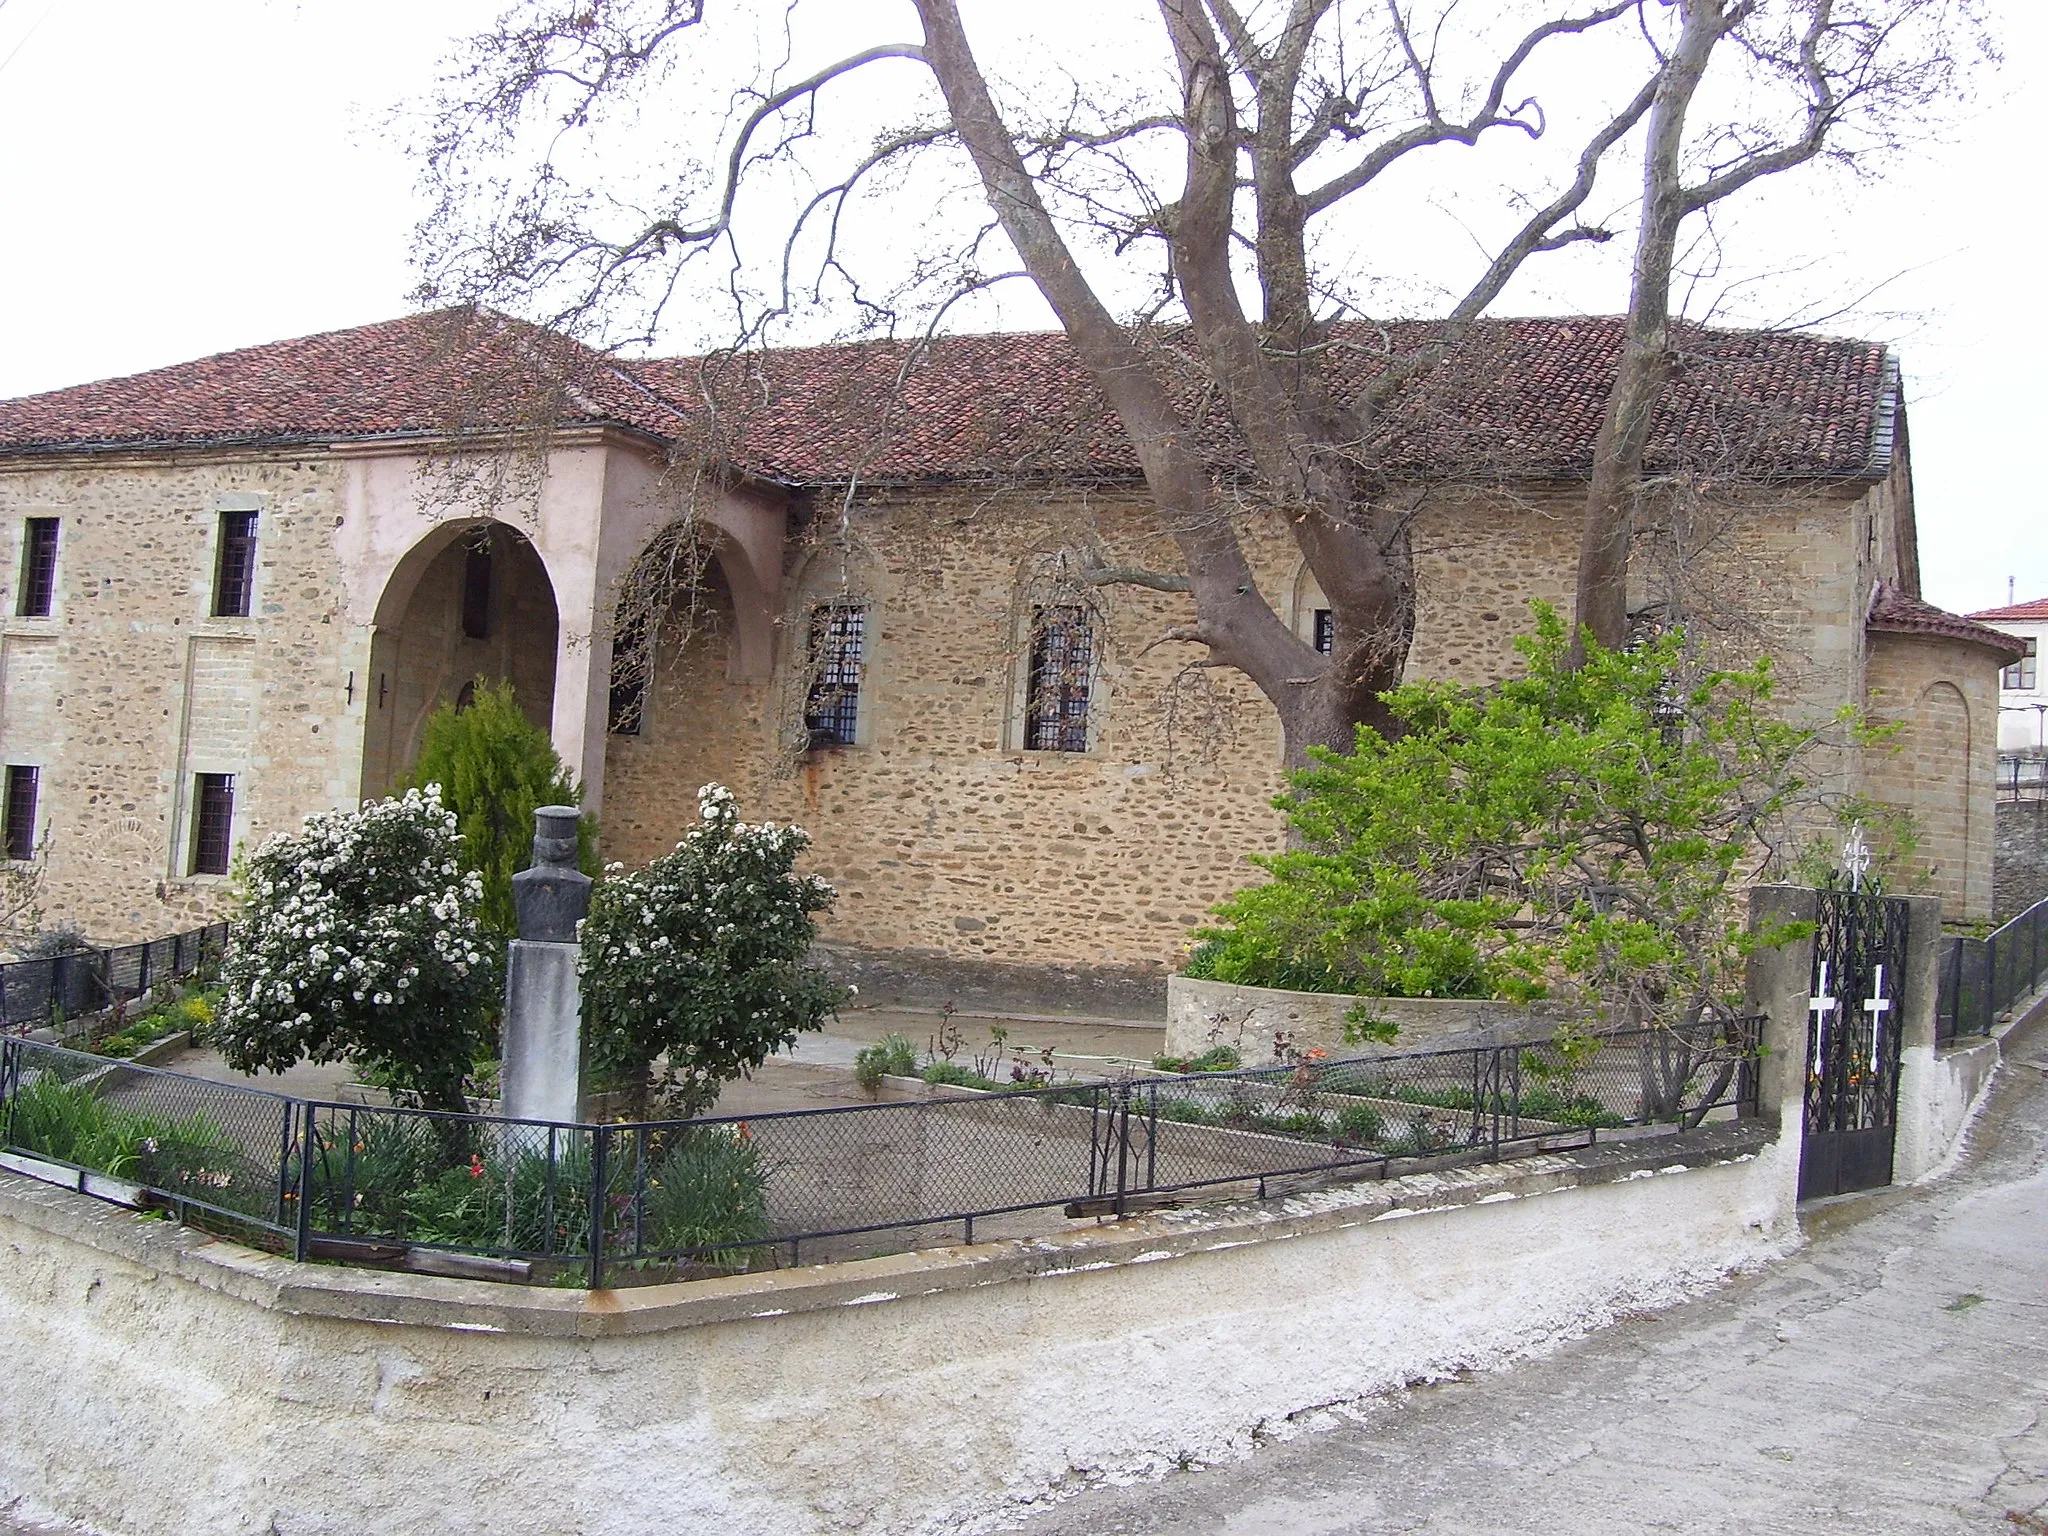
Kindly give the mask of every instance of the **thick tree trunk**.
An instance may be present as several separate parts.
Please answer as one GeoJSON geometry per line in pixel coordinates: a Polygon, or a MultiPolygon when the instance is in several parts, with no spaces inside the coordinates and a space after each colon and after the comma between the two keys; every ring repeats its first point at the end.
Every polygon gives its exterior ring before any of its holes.
{"type": "Polygon", "coordinates": [[[1717,44],[1734,23],[1724,0],[1682,0],[1683,22],[1679,41],[1661,73],[1649,114],[1640,223],[1622,357],[1596,444],[1577,571],[1572,659],[1582,663],[1586,635],[1606,649],[1620,648],[1628,638],[1627,577],[1634,516],[1654,414],[1672,371],[1670,289],[1680,226],[1690,209],[1681,174],[1686,115],[1717,44]]]}

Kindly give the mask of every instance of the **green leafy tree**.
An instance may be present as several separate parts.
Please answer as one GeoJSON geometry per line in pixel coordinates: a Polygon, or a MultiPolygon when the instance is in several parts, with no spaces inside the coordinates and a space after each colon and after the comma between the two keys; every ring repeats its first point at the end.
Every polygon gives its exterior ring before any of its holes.
{"type": "MultiPolygon", "coordinates": [[[[478,678],[470,704],[460,710],[445,703],[429,719],[409,786],[439,785],[443,803],[455,814],[462,837],[462,863],[482,876],[481,922],[502,940],[517,933],[510,879],[530,865],[537,806],[580,804],[580,792],[544,732],[532,724],[519,707],[511,683],[478,678]]],[[[594,820],[585,816],[579,831],[579,860],[587,874],[597,875],[594,820]]]]}
{"type": "Polygon", "coordinates": [[[209,1035],[230,1065],[241,1071],[285,1070],[302,1060],[362,1062],[430,1108],[462,1111],[464,1074],[487,1036],[485,1020],[500,996],[497,950],[477,922],[482,880],[463,866],[456,820],[432,785],[397,798],[307,817],[300,834],[274,836],[242,868],[242,909],[232,925],[221,977],[222,999],[209,1035]]]}
{"type": "Polygon", "coordinates": [[[1223,980],[1320,979],[1324,990],[1407,996],[1558,998],[1579,1003],[1597,1024],[1620,1027],[1732,1018],[1739,1007],[1744,957],[1791,934],[1748,932],[1742,891],[1751,879],[1777,869],[1789,840],[1820,806],[1805,767],[1817,747],[1858,734],[1849,716],[1809,729],[1774,715],[1770,661],[1731,671],[1696,668],[1676,631],[1622,651],[1591,644],[1582,669],[1571,669],[1566,630],[1553,609],[1538,604],[1536,633],[1517,642],[1527,672],[1485,689],[1445,683],[1404,685],[1387,696],[1402,733],[1390,738],[1361,726],[1353,754],[1318,751],[1279,803],[1297,836],[1294,848],[1254,859],[1272,878],[1218,904],[1222,926],[1203,931],[1197,965],[1223,980]]]}
{"type": "Polygon", "coordinates": [[[594,894],[582,931],[580,967],[588,1059],[599,1074],[630,1084],[642,1102],[654,1091],[681,1114],[696,1115],[714,1103],[721,1084],[749,1072],[837,1009],[847,992],[806,960],[816,932],[813,915],[830,907],[834,894],[828,883],[794,868],[810,839],[795,825],[742,823],[731,790],[713,783],[698,791],[700,821],[669,854],[630,874],[613,865],[594,894]],[[652,1079],[657,1058],[667,1063],[658,1083],[652,1079]]]}

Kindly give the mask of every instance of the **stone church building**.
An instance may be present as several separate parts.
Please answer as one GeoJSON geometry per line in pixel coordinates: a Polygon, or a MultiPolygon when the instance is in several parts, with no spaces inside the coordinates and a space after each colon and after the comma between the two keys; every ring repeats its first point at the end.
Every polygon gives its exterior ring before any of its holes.
{"type": "MultiPolygon", "coordinates": [[[[1176,566],[1128,448],[1060,335],[1005,335],[786,351],[740,362],[609,360],[509,320],[419,315],[0,403],[0,744],[8,857],[47,857],[45,908],[106,942],[160,935],[222,911],[234,850],[385,789],[412,764],[428,714],[482,677],[507,679],[580,780],[607,859],[639,864],[674,844],[705,780],[732,783],[748,816],[800,820],[816,837],[813,863],[842,893],[825,931],[851,971],[906,995],[1107,1013],[1146,1006],[1210,903],[1251,876],[1244,855],[1279,843],[1280,733],[1258,693],[1160,636],[1192,615],[1184,594],[1074,581],[1088,565],[1176,566]],[[662,626],[651,670],[614,666],[616,599],[629,571],[675,552],[697,576],[662,626]]],[[[1838,754],[1829,787],[1909,807],[1920,826],[1920,880],[1961,920],[1990,914],[1998,675],[2013,642],[1923,602],[1899,371],[1883,347],[1822,337],[1691,332],[1654,441],[1661,521],[1639,539],[1632,607],[1679,616],[1728,654],[1777,657],[1788,709],[1823,718],[1849,703],[1902,726],[1896,750],[1838,754]]],[[[1569,608],[1585,475],[1620,340],[1612,319],[1487,321],[1416,394],[1386,454],[1414,511],[1419,616],[1409,675],[1483,680],[1500,674],[1537,598],[1569,608]]],[[[1265,596],[1310,644],[1328,616],[1284,528],[1248,510],[1243,534],[1265,596]]]]}

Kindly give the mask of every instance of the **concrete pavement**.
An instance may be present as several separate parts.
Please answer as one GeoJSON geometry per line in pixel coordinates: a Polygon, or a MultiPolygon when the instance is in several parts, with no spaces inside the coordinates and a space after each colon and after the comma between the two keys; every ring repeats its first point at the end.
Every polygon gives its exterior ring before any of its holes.
{"type": "Polygon", "coordinates": [[[1668,1312],[1623,1323],[1502,1372],[1424,1387],[1346,1415],[1334,1428],[1287,1427],[1243,1462],[1173,1473],[1161,1482],[1092,1490],[1022,1522],[1028,1536],[1358,1536],[1427,1531],[1470,1536],[1684,1531],[1691,1534],[2048,1532],[2048,1076],[2040,1037],[2014,1047],[1959,1171],[1929,1187],[1836,1202],[1808,1213],[1810,1245],[1784,1263],[1668,1312]]]}

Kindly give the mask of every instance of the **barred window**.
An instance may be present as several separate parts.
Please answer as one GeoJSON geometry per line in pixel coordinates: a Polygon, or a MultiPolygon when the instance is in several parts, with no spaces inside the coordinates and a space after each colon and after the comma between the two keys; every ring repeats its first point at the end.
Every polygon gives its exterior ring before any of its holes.
{"type": "Polygon", "coordinates": [[[2010,691],[2031,691],[2037,687],[2038,639],[2030,639],[2025,642],[2027,649],[2026,654],[2018,661],[2001,670],[2001,688],[2010,691]]]}
{"type": "Polygon", "coordinates": [[[809,636],[809,659],[813,674],[805,704],[805,724],[812,748],[855,744],[864,648],[865,609],[858,605],[828,604],[813,608],[809,636]]]}
{"type": "Polygon", "coordinates": [[[1053,605],[1034,609],[1027,690],[1024,746],[1028,750],[1084,752],[1088,749],[1089,710],[1093,672],[1093,629],[1090,611],[1083,605],[1053,605]]]}
{"type": "Polygon", "coordinates": [[[1326,608],[1313,609],[1312,643],[1316,652],[1327,655],[1334,651],[1334,633],[1333,610],[1326,608]]]}
{"type": "Polygon", "coordinates": [[[257,513],[250,511],[227,511],[220,513],[216,576],[213,609],[214,616],[247,617],[251,613],[255,570],[257,513]]]}
{"type": "Polygon", "coordinates": [[[33,766],[9,765],[6,770],[4,821],[5,858],[15,861],[29,861],[35,857],[35,827],[39,782],[39,769],[33,766]]]}
{"type": "Polygon", "coordinates": [[[58,550],[59,518],[28,518],[25,525],[22,564],[18,589],[17,613],[22,616],[49,616],[53,610],[58,550]]]}
{"type": "Polygon", "coordinates": [[[235,778],[233,774],[197,774],[196,781],[194,829],[191,873],[225,875],[229,872],[232,849],[232,829],[235,778]]]}
{"type": "Polygon", "coordinates": [[[642,735],[646,701],[653,659],[646,645],[646,622],[641,615],[619,617],[615,625],[609,680],[608,730],[613,735],[636,736],[642,735]]]}

